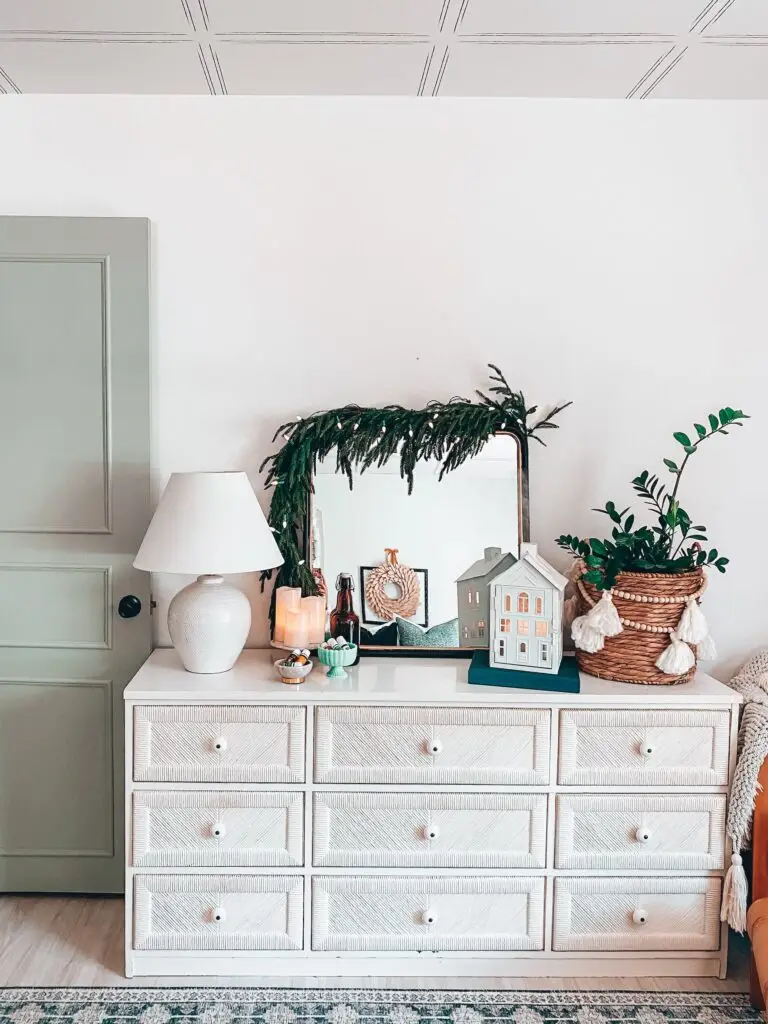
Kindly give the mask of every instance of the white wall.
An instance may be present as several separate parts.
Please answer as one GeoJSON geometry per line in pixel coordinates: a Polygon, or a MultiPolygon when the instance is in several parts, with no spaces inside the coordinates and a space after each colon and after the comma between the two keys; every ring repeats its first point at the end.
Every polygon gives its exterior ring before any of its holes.
{"type": "MultiPolygon", "coordinates": [[[[676,450],[670,435],[723,404],[741,406],[755,417],[744,430],[713,441],[693,464],[683,497],[733,564],[727,576],[714,578],[705,603],[721,648],[716,672],[724,677],[754,646],[768,642],[768,559],[761,531],[768,512],[765,295],[768,278],[768,107],[760,104],[485,100],[30,97],[0,98],[0,213],[147,216],[154,222],[153,464],[158,488],[172,470],[245,467],[254,475],[281,418],[350,401],[418,403],[483,386],[486,362],[493,359],[534,400],[574,399],[548,449],[534,447],[531,472],[533,538],[553,557],[552,537],[564,530],[593,532],[605,525],[589,508],[610,498],[630,501],[630,476],[676,450]]],[[[252,642],[263,643],[268,632],[258,600],[252,642]]],[[[180,580],[157,583],[162,606],[180,580]]]]}

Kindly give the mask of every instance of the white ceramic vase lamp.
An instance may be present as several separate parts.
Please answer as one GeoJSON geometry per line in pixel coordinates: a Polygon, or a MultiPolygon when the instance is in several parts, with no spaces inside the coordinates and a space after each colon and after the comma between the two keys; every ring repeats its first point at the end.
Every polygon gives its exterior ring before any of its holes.
{"type": "Polygon", "coordinates": [[[282,565],[283,559],[245,472],[192,472],[173,474],[167,485],[133,564],[137,569],[175,574],[197,575],[197,580],[179,591],[171,601],[168,613],[168,626],[171,639],[187,671],[208,674],[225,672],[232,668],[244,647],[251,624],[251,604],[243,592],[223,579],[223,575],[258,571],[282,565]]]}

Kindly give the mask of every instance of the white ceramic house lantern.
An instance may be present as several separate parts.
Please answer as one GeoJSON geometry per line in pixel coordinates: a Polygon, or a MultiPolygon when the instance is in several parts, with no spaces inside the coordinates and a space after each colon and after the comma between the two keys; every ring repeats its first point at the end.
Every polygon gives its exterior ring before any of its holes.
{"type": "Polygon", "coordinates": [[[535,544],[522,543],[519,560],[493,577],[488,585],[490,592],[490,623],[491,627],[489,661],[491,667],[558,674],[563,650],[562,632],[563,596],[568,580],[539,555],[535,544]]]}

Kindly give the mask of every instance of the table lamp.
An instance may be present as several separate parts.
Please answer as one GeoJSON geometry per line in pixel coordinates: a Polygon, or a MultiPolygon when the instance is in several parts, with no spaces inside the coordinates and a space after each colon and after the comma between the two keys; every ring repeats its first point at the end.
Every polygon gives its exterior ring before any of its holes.
{"type": "Polygon", "coordinates": [[[168,612],[168,626],[171,639],[186,670],[195,673],[221,673],[231,669],[243,649],[251,624],[251,603],[242,591],[224,581],[222,575],[264,570],[282,565],[283,559],[254,492],[245,472],[189,472],[172,474],[161,498],[133,564],[138,569],[156,572],[197,575],[197,580],[177,593],[171,601],[168,612]]]}

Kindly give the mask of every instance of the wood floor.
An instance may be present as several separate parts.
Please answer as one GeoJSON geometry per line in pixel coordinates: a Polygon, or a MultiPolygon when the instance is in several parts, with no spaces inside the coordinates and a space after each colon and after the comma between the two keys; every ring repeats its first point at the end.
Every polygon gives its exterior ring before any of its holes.
{"type": "Polygon", "coordinates": [[[715,979],[626,979],[484,978],[401,979],[370,976],[358,979],[282,978],[255,977],[250,979],[200,978],[126,979],[123,975],[123,899],[52,897],[7,897],[0,897],[0,987],[127,986],[248,986],[305,987],[319,985],[337,988],[343,987],[522,989],[612,989],[666,991],[746,991],[748,987],[748,945],[737,936],[731,943],[729,977],[723,981],[715,979]]]}

